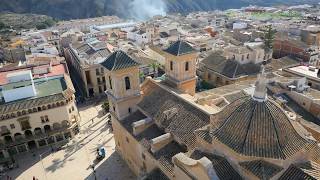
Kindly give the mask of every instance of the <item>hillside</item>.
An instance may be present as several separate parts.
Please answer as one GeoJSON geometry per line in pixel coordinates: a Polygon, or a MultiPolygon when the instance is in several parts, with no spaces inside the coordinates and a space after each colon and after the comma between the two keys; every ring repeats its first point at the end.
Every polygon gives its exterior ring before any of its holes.
{"type": "Polygon", "coordinates": [[[55,18],[64,19],[85,18],[106,15],[117,15],[121,17],[138,17],[151,15],[155,12],[184,12],[204,10],[238,8],[252,4],[253,5],[268,5],[291,4],[316,3],[320,0],[227,0],[229,1],[223,0],[1,0],[0,5],[0,12],[6,11],[18,13],[25,13],[44,14],[55,18]]]}
{"type": "Polygon", "coordinates": [[[7,13],[0,13],[0,30],[3,29],[11,27],[14,29],[18,30],[19,29],[27,29],[34,28],[43,29],[51,26],[56,22],[50,17],[45,15],[29,14],[25,14],[7,13]]]}

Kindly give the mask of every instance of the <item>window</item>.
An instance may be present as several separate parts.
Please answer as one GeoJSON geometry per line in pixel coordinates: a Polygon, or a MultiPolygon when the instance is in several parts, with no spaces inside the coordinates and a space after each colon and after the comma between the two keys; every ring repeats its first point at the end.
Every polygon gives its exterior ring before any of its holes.
{"type": "Polygon", "coordinates": [[[145,154],[142,153],[142,157],[145,161],[146,157],[145,154]]]}
{"type": "Polygon", "coordinates": [[[72,111],[74,111],[74,106],[71,107],[72,111]]]}
{"type": "Polygon", "coordinates": [[[102,77],[102,82],[105,83],[106,82],[105,77],[102,77]]]}
{"type": "Polygon", "coordinates": [[[97,79],[98,84],[102,83],[101,82],[99,76],[97,79]]]}
{"type": "Polygon", "coordinates": [[[104,68],[101,68],[101,73],[104,74],[104,68]]]}
{"type": "Polygon", "coordinates": [[[110,89],[112,89],[112,80],[110,75],[109,77],[109,81],[110,89]]]}
{"type": "Polygon", "coordinates": [[[185,71],[188,71],[189,69],[189,62],[186,62],[185,65],[185,71]]]}
{"type": "Polygon", "coordinates": [[[45,121],[43,116],[40,117],[42,123],[45,123],[45,121]]]}
{"type": "Polygon", "coordinates": [[[99,75],[100,74],[99,69],[96,69],[96,75],[99,75]]]}
{"type": "Polygon", "coordinates": [[[170,61],[170,69],[172,72],[173,68],[173,63],[174,62],[170,61]]]}
{"type": "Polygon", "coordinates": [[[104,85],[103,88],[104,91],[106,91],[106,85],[104,85]]]}
{"type": "MultiPolygon", "coordinates": [[[[40,118],[42,123],[49,122],[48,116],[46,114],[45,116],[41,116],[40,118]]],[[[70,114],[71,112],[71,110],[69,109],[70,114]]]]}
{"type": "Polygon", "coordinates": [[[211,74],[208,73],[208,80],[211,80],[211,74]]]}
{"type": "Polygon", "coordinates": [[[243,61],[244,60],[244,56],[243,54],[241,60],[243,61]]]}
{"type": "Polygon", "coordinates": [[[250,55],[248,54],[247,54],[247,58],[248,60],[250,55]]]}
{"type": "Polygon", "coordinates": [[[71,109],[69,109],[69,113],[71,113],[71,109]]]}
{"type": "Polygon", "coordinates": [[[114,113],[116,110],[114,105],[113,108],[114,113]]]}
{"type": "Polygon", "coordinates": [[[125,77],[125,84],[126,90],[132,89],[131,88],[130,81],[130,78],[129,77],[125,77]]]}
{"type": "Polygon", "coordinates": [[[28,120],[22,120],[24,121],[20,121],[20,125],[22,130],[25,131],[23,130],[31,129],[31,128],[30,124],[28,120]]]}
{"type": "Polygon", "coordinates": [[[128,112],[131,113],[131,108],[128,108],[128,112]]]}
{"type": "Polygon", "coordinates": [[[10,128],[13,129],[15,128],[15,125],[14,124],[10,124],[10,128]]]}
{"type": "Polygon", "coordinates": [[[100,85],[99,88],[99,93],[102,93],[102,89],[100,85]]]}

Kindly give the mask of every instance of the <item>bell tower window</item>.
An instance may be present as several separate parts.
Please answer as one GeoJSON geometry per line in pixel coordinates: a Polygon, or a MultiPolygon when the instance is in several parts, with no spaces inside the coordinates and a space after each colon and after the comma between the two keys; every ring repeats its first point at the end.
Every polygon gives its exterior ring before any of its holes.
{"type": "Polygon", "coordinates": [[[130,78],[129,77],[125,77],[125,84],[126,90],[132,89],[131,88],[130,81],[130,78]]]}
{"type": "Polygon", "coordinates": [[[110,89],[112,89],[112,80],[110,75],[109,77],[109,81],[110,89]]]}
{"type": "Polygon", "coordinates": [[[185,65],[185,71],[189,71],[189,62],[186,62],[185,65]]]}

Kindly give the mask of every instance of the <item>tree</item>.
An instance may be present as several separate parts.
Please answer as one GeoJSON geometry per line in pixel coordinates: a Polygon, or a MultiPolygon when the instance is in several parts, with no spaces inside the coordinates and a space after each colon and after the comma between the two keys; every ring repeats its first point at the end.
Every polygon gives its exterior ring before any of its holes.
{"type": "Polygon", "coordinates": [[[157,73],[158,69],[160,66],[161,65],[157,62],[154,62],[148,65],[153,69],[153,71],[154,77],[157,77],[157,73]]]}
{"type": "Polygon", "coordinates": [[[46,19],[43,23],[48,27],[50,27],[54,25],[55,23],[55,21],[53,19],[49,18],[50,19],[46,19]]]}
{"type": "Polygon", "coordinates": [[[44,23],[40,23],[36,24],[36,28],[39,30],[48,28],[46,27],[48,26],[44,23]]]}
{"type": "Polygon", "coordinates": [[[6,27],[4,23],[2,22],[0,22],[0,30],[4,29],[6,27]]]}
{"type": "Polygon", "coordinates": [[[102,104],[102,107],[105,111],[106,112],[110,111],[109,110],[109,103],[110,102],[106,101],[102,104]]]}
{"type": "Polygon", "coordinates": [[[139,74],[140,82],[143,82],[144,81],[145,75],[144,73],[140,71],[139,74]]]}
{"type": "Polygon", "coordinates": [[[273,48],[273,43],[275,36],[276,30],[273,29],[271,25],[268,25],[264,31],[264,43],[266,48],[271,49],[273,48]]]}

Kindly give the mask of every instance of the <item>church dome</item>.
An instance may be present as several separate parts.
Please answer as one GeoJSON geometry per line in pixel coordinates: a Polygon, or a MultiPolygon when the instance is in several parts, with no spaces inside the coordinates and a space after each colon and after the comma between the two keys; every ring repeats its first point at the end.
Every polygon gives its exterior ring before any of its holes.
{"type": "Polygon", "coordinates": [[[242,155],[249,156],[269,158],[280,159],[285,159],[314,143],[314,142],[306,139],[299,134],[281,107],[267,97],[265,101],[258,101],[252,97],[248,96],[237,100],[224,109],[218,116],[220,123],[217,128],[212,131],[211,134],[214,139],[227,146],[236,152],[242,155]]]}

